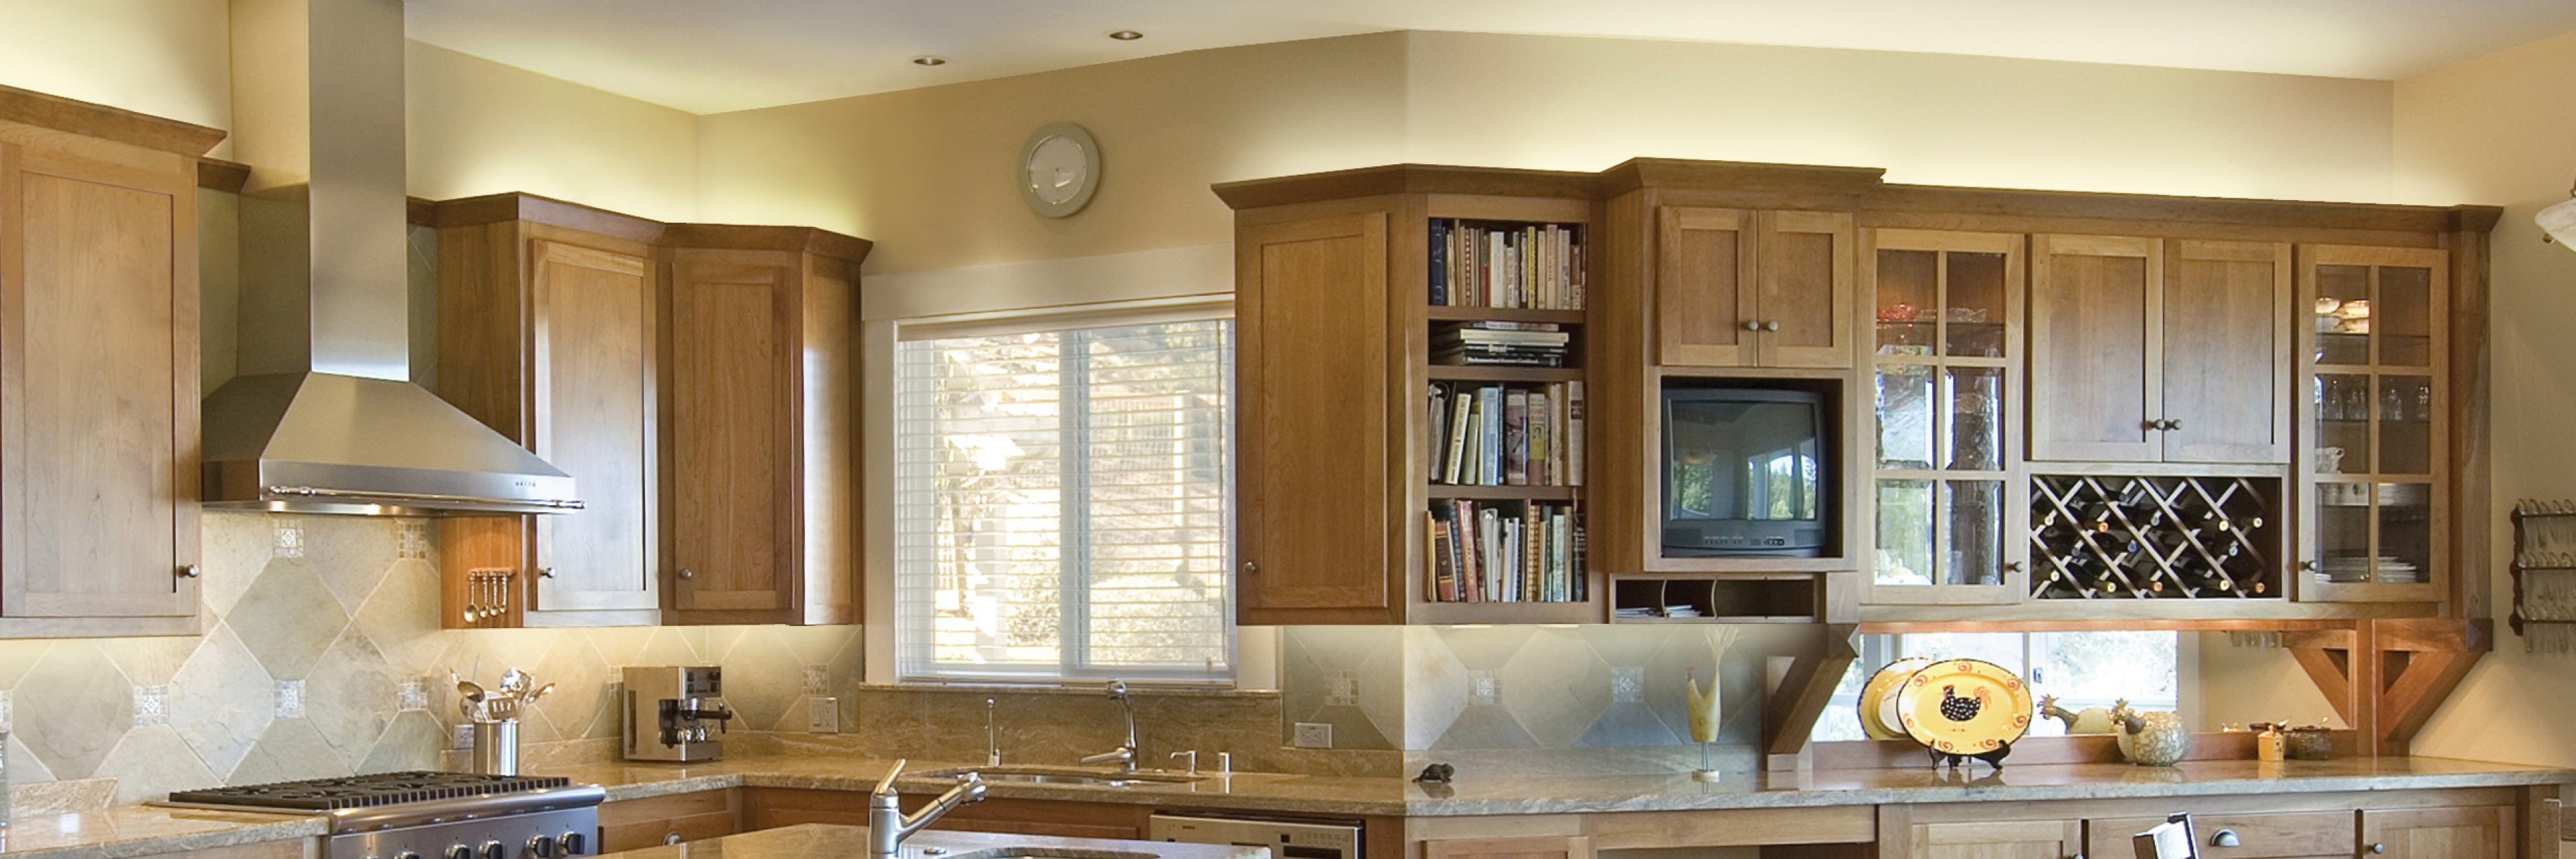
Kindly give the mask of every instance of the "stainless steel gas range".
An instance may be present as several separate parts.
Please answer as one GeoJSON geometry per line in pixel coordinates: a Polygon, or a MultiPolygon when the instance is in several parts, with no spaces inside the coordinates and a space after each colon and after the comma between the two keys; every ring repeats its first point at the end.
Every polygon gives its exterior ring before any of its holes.
{"type": "Polygon", "coordinates": [[[570,784],[569,779],[413,771],[171,793],[168,805],[244,811],[301,812],[324,816],[331,822],[324,859],[565,859],[596,854],[599,834],[597,807],[606,795],[600,786],[570,784]]]}

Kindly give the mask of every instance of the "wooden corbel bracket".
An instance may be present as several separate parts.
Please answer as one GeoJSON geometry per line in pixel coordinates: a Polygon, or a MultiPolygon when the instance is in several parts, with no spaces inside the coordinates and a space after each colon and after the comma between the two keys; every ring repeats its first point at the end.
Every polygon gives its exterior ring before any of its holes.
{"type": "Polygon", "coordinates": [[[2374,756],[2404,756],[2412,739],[2473,666],[2492,646],[2492,620],[2425,619],[2359,620],[2352,628],[2284,632],[2283,642],[2312,681],[2324,692],[2340,719],[2371,741],[2363,751],[2374,756]]]}

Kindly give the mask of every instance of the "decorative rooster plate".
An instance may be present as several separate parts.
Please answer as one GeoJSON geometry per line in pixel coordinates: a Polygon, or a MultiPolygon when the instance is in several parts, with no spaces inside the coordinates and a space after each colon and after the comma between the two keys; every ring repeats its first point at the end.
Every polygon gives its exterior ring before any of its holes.
{"type": "Polygon", "coordinates": [[[1977,659],[1951,659],[1937,662],[1911,675],[1897,693],[1897,715],[1905,732],[1943,758],[1978,757],[1996,763],[2029,728],[2036,707],[2027,684],[2010,670],[1977,659]]]}

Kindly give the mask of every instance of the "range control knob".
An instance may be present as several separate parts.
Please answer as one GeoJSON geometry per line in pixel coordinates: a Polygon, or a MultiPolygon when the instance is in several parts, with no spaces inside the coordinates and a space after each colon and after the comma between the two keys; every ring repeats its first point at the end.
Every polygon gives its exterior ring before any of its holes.
{"type": "Polygon", "coordinates": [[[481,859],[511,859],[507,852],[507,847],[501,842],[497,840],[490,840],[483,844],[481,850],[481,859]]]}
{"type": "Polygon", "coordinates": [[[455,844],[446,849],[443,855],[445,859],[478,859],[476,851],[471,847],[461,844],[455,844]]]}
{"type": "Polygon", "coordinates": [[[565,857],[580,856],[585,852],[587,839],[584,834],[577,832],[567,832],[558,838],[559,851],[565,857]]]}
{"type": "Polygon", "coordinates": [[[553,859],[557,856],[556,849],[556,841],[552,836],[539,835],[530,838],[527,845],[528,853],[537,859],[553,859]]]}

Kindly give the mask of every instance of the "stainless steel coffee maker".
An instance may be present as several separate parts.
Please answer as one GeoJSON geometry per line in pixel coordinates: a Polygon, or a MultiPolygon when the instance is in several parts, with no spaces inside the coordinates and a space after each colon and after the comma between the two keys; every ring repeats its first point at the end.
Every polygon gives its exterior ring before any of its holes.
{"type": "Polygon", "coordinates": [[[693,762],[720,760],[723,742],[715,736],[724,733],[735,715],[722,699],[721,668],[712,666],[624,668],[624,757],[630,761],[693,762]]]}

